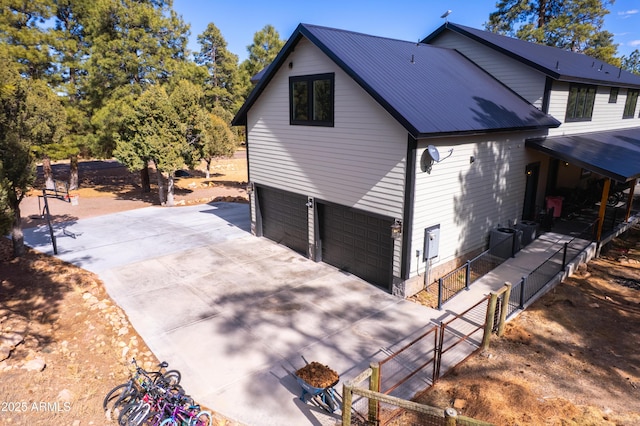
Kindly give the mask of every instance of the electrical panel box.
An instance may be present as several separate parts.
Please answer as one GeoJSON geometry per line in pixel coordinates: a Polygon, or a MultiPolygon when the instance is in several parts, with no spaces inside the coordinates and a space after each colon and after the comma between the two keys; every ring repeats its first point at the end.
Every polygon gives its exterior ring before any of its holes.
{"type": "Polygon", "coordinates": [[[439,256],[440,225],[438,224],[425,229],[424,244],[424,260],[426,261],[433,258],[439,256]]]}

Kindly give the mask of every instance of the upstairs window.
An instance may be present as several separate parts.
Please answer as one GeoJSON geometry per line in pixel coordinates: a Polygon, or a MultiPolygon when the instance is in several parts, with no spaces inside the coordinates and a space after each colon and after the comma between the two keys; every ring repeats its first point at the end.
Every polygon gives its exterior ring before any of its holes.
{"type": "Polygon", "coordinates": [[[586,85],[579,85],[575,84],[570,86],[566,117],[565,122],[586,121],[590,121],[592,117],[594,104],[595,100],[596,86],[586,85]]]}
{"type": "Polygon", "coordinates": [[[627,94],[623,115],[623,118],[634,118],[638,98],[639,90],[635,89],[628,89],[627,94]]]}
{"type": "Polygon", "coordinates": [[[617,103],[617,100],[619,92],[619,88],[617,87],[611,87],[610,92],[609,101],[607,102],[612,103],[617,103]]]}
{"type": "Polygon", "coordinates": [[[334,123],[334,73],[328,74],[290,77],[289,81],[290,101],[290,124],[295,125],[304,125],[333,127],[334,123]]]}

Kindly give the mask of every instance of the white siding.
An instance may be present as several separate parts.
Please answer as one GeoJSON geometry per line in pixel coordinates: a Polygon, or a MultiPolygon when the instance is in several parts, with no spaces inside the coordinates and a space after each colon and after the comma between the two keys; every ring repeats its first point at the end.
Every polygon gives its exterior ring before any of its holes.
{"type": "Polygon", "coordinates": [[[610,87],[602,86],[597,87],[596,95],[593,113],[591,121],[570,122],[565,123],[566,110],[568,101],[570,84],[565,82],[554,82],[550,98],[549,114],[564,123],[559,128],[549,129],[549,136],[567,135],[590,132],[620,129],[640,126],[640,118],[638,118],[638,113],[640,106],[636,107],[636,112],[633,118],[625,119],[622,118],[627,94],[627,89],[621,88],[616,103],[609,103],[610,87]]]}
{"type": "Polygon", "coordinates": [[[407,132],[397,122],[331,60],[306,39],[302,39],[285,62],[293,67],[282,66],[248,113],[248,135],[250,178],[254,182],[392,217],[402,218],[407,132]],[[335,127],[293,126],[289,124],[289,91],[288,80],[290,76],[317,74],[335,72],[335,127]]]}
{"type": "Polygon", "coordinates": [[[431,44],[437,46],[455,49],[475,63],[536,107],[542,110],[542,104],[546,79],[545,75],[503,54],[459,34],[450,31],[446,31],[434,40],[431,44]]]}
{"type": "MultiPolygon", "coordinates": [[[[499,225],[506,226],[521,219],[526,179],[525,173],[526,165],[534,159],[524,145],[524,139],[542,135],[534,133],[477,136],[464,138],[429,140],[419,141],[417,156],[414,221],[413,225],[412,252],[424,249],[424,229],[440,223],[440,235],[439,256],[432,261],[432,267],[451,261],[473,250],[484,248],[487,244],[490,231],[499,225]],[[451,157],[433,165],[431,173],[421,172],[419,161],[428,144],[435,144],[442,156],[446,156],[449,150],[454,149],[451,157]],[[471,155],[476,159],[470,162],[471,155]]],[[[411,276],[415,276],[417,272],[424,273],[426,264],[412,255],[411,276]]]]}

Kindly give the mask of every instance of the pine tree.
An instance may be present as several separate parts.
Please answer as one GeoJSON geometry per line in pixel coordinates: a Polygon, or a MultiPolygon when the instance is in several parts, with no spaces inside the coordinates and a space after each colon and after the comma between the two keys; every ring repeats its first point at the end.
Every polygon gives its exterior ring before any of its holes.
{"type": "Polygon", "coordinates": [[[640,50],[636,49],[628,56],[624,56],[622,60],[622,66],[627,70],[636,74],[640,74],[640,50]]]}
{"type": "Polygon", "coordinates": [[[264,69],[273,61],[284,45],[285,41],[280,39],[279,32],[271,25],[267,25],[262,29],[254,34],[253,43],[247,47],[250,56],[240,65],[240,81],[242,81],[242,88],[244,89],[243,98],[246,98],[252,89],[251,78],[264,69]]]}
{"type": "Polygon", "coordinates": [[[485,24],[486,29],[498,33],[537,43],[586,54],[615,65],[620,65],[620,60],[616,58],[617,48],[613,41],[613,34],[603,29],[605,16],[609,13],[607,6],[611,4],[612,0],[502,0],[497,3],[497,10],[489,15],[489,22],[485,24]]]}
{"type": "Polygon", "coordinates": [[[21,220],[20,203],[35,180],[35,162],[34,151],[43,146],[57,143],[64,137],[66,120],[65,112],[57,96],[44,81],[21,77],[19,73],[20,66],[9,57],[7,45],[0,45],[0,62],[4,64],[0,69],[0,228],[5,227],[10,220],[14,256],[21,256],[25,252],[21,220]]]}
{"type": "Polygon", "coordinates": [[[209,23],[204,32],[198,36],[198,42],[201,46],[200,50],[195,56],[195,62],[200,65],[205,66],[208,72],[208,77],[205,83],[205,105],[210,109],[220,106],[228,111],[236,111],[238,105],[242,102],[236,91],[238,84],[238,57],[227,50],[227,43],[219,30],[213,23],[209,23]]]}

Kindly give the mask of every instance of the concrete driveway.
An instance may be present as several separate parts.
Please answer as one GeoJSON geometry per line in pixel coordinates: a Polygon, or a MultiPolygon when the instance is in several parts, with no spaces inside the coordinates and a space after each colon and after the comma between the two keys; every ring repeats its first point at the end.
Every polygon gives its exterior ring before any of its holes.
{"type": "MultiPolygon", "coordinates": [[[[305,364],[302,358],[327,364],[340,374],[341,382],[351,379],[368,367],[369,363],[386,357],[389,352],[431,327],[430,321],[443,313],[392,296],[355,277],[322,263],[316,263],[272,241],[252,236],[249,231],[249,208],[246,204],[214,203],[206,205],[171,208],[151,207],[66,223],[56,228],[58,257],[98,274],[115,302],[124,309],[134,327],[157,357],[182,372],[184,387],[197,401],[236,421],[249,425],[312,425],[335,424],[340,414],[330,415],[311,404],[298,401],[301,389],[291,373],[305,364]]],[[[47,227],[43,226],[24,230],[27,244],[42,252],[53,253],[47,227]]]]}

